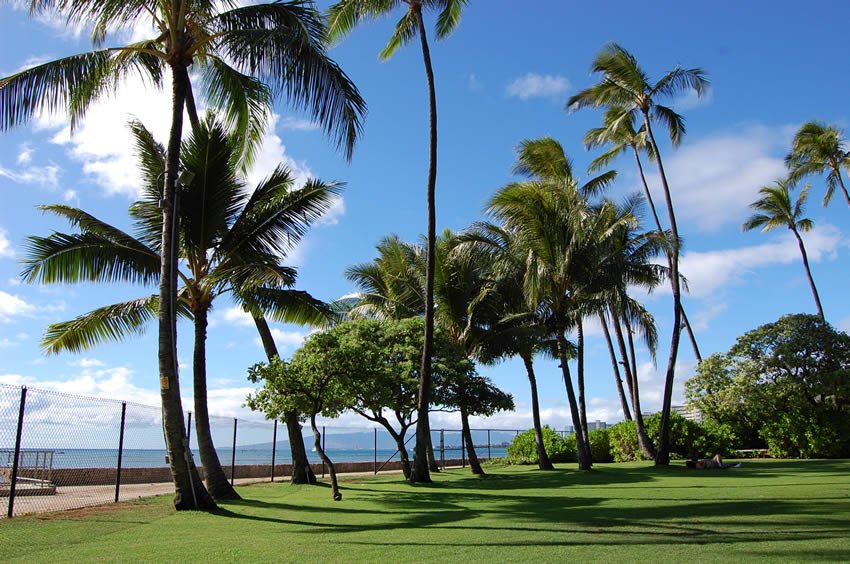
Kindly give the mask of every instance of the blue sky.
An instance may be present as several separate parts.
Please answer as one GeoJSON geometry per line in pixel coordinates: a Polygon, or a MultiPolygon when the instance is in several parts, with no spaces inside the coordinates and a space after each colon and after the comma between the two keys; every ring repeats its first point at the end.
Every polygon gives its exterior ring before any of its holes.
{"type": "MultiPolygon", "coordinates": [[[[671,104],[686,117],[688,135],[678,149],[662,146],[685,247],[681,265],[692,292],[684,300],[704,355],[726,350],[741,333],[791,312],[815,312],[796,244],[788,233],[742,233],[740,228],[759,187],[784,175],[783,159],[796,128],[812,118],[847,127],[850,84],[844,26],[850,6],[827,0],[763,2],[696,4],[662,1],[638,12],[632,2],[578,3],[549,0],[519,3],[502,0],[472,1],[455,35],[432,45],[439,113],[438,228],[461,229],[482,218],[484,204],[496,189],[510,181],[515,147],[521,140],[548,135],[560,140],[580,172],[593,157],[580,143],[585,130],[600,124],[600,113],[589,109],[568,115],[563,109],[567,97],[595,81],[588,67],[601,46],[615,40],[633,53],[654,79],[677,64],[706,69],[713,86],[707,98],[684,96],[671,104]]],[[[168,128],[168,95],[130,82],[116,98],[97,104],[72,136],[62,115],[42,116],[29,126],[0,134],[0,382],[158,404],[155,327],[142,336],[77,355],[42,356],[38,343],[46,326],[103,305],[147,293],[146,289],[118,286],[39,287],[21,284],[18,277],[26,236],[67,229],[63,223],[40,214],[36,205],[67,202],[128,229],[127,211],[138,185],[125,122],[137,116],[163,140],[168,128]]],[[[379,62],[377,54],[391,33],[394,18],[362,26],[330,52],[359,87],[369,106],[364,133],[350,165],[330,146],[320,130],[280,101],[256,170],[250,175],[254,183],[283,160],[301,175],[346,182],[343,198],[289,259],[299,270],[299,287],[331,300],[355,290],[342,276],[346,266],[373,259],[375,243],[391,232],[412,241],[425,229],[425,178],[427,170],[427,99],[421,54],[416,43],[401,49],[390,62],[379,62]]],[[[208,373],[212,414],[255,417],[240,406],[250,389],[244,373],[264,356],[251,321],[225,301],[216,305],[208,337],[208,373]]],[[[847,223],[850,209],[837,194],[829,208],[822,208],[823,180],[814,177],[807,211],[817,228],[804,236],[828,320],[841,329],[850,329],[850,305],[841,296],[848,269],[847,223]]],[[[5,5],[0,10],[0,75],[5,76],[37,62],[89,49],[87,37],[5,5]]],[[[588,418],[612,422],[621,418],[606,347],[597,327],[588,330],[588,418]]],[[[640,373],[645,409],[658,409],[671,322],[670,292],[661,289],[644,301],[657,318],[661,344],[657,369],[641,350],[640,373]]],[[[480,368],[517,399],[517,411],[475,424],[522,429],[531,426],[528,385],[520,362],[480,368]]],[[[544,422],[560,427],[569,421],[564,387],[555,363],[540,359],[537,364],[544,422]]],[[[179,329],[183,397],[191,398],[191,333],[188,325],[179,329]]],[[[610,194],[617,198],[639,189],[631,159],[614,162],[621,175],[610,194]]],[[[274,330],[281,350],[291,354],[308,330],[279,324],[274,330]]],[[[674,401],[682,400],[682,385],[695,368],[691,349],[683,340],[674,401]]],[[[458,426],[456,415],[434,414],[433,428],[458,426]]],[[[365,427],[365,420],[348,414],[334,425],[365,427]]],[[[126,32],[115,41],[149,33],[141,29],[126,32]]]]}

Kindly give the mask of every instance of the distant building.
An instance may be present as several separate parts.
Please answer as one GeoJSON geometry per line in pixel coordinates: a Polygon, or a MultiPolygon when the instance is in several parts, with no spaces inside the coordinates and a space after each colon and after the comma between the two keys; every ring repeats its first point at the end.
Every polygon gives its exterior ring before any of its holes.
{"type": "Polygon", "coordinates": [[[700,410],[686,406],[671,406],[671,410],[676,413],[689,420],[694,421],[698,423],[702,423],[704,418],[703,414],[700,410]]]}
{"type": "Polygon", "coordinates": [[[598,420],[594,422],[588,422],[587,427],[588,427],[588,431],[600,429],[607,429],[610,425],[605,422],[598,420]]]}

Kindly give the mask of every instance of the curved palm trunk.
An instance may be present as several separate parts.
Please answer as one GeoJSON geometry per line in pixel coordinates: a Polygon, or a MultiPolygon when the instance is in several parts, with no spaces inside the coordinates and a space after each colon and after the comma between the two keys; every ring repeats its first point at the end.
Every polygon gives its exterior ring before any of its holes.
{"type": "MultiPolygon", "coordinates": [[[[645,196],[649,205],[659,234],[663,234],[663,229],[647,183],[642,165],[637,147],[635,145],[631,145],[639,171],[645,196]]],[[[702,359],[700,351],[694,334],[685,312],[684,307],[680,304],[681,313],[684,327],[687,330],[697,363],[701,363],[702,359]]],[[[671,258],[668,255],[668,268],[672,269],[671,258]]]]}
{"type": "Polygon", "coordinates": [[[529,381],[531,390],[532,414],[534,431],[538,457],[538,467],[542,470],[554,470],[554,466],[550,460],[546,451],[542,433],[542,429],[539,406],[539,400],[536,379],[533,366],[532,355],[529,353],[519,353],[524,363],[529,381]]]}
{"type": "Polygon", "coordinates": [[[580,317],[577,324],[577,373],[578,395],[578,402],[581,424],[584,436],[588,441],[588,450],[589,448],[589,436],[587,423],[585,391],[584,372],[584,340],[583,325],[580,317]]]}
{"type": "Polygon", "coordinates": [[[208,306],[201,306],[194,314],[194,326],[195,334],[193,366],[194,376],[194,392],[195,426],[201,462],[204,469],[207,489],[214,499],[218,500],[227,499],[242,499],[230,484],[220,463],[211,434],[207,402],[205,343],[208,323],[208,306]]]}
{"type": "Polygon", "coordinates": [[[797,239],[803,262],[818,312],[818,316],[822,322],[825,322],[825,318],[819,295],[814,282],[811,272],[806,251],[801,237],[796,229],[792,228],[791,229],[797,239]]]}
{"type": "Polygon", "coordinates": [[[840,167],[835,166],[835,169],[839,183],[848,206],[850,206],[850,196],[844,182],[840,171],[840,167]]]}
{"type": "Polygon", "coordinates": [[[316,414],[312,413],[310,417],[311,426],[314,436],[314,446],[316,451],[322,460],[328,467],[331,481],[332,493],[333,498],[336,502],[342,500],[342,495],[339,490],[335,466],[322,447],[321,434],[316,424],[316,414]]]}
{"type": "Polygon", "coordinates": [[[172,121],[167,150],[166,171],[162,205],[163,223],[161,245],[161,272],[159,293],[158,330],[158,362],[164,431],[170,467],[175,488],[174,507],[179,510],[192,509],[211,509],[217,506],[203,485],[189,451],[179,387],[176,346],[176,321],[175,308],[177,281],[176,229],[174,224],[176,217],[176,181],[178,173],[184,102],[186,93],[186,82],[180,66],[172,66],[172,121]]]}
{"type": "Polygon", "coordinates": [[[590,470],[592,466],[590,454],[580,421],[579,412],[568,366],[567,345],[563,332],[559,330],[556,336],[560,365],[566,389],[571,412],[571,416],[575,429],[578,462],[580,470],[590,470]]]}
{"type": "Polygon", "coordinates": [[[427,191],[428,224],[427,229],[428,250],[427,248],[425,327],[423,350],[420,375],[420,387],[418,395],[418,409],[414,466],[411,478],[411,482],[431,483],[428,454],[428,446],[430,442],[429,410],[431,397],[432,375],[431,359],[433,347],[434,315],[434,288],[436,231],[435,222],[435,193],[437,166],[437,114],[434,78],[426,32],[422,16],[421,5],[417,4],[413,8],[420,37],[429,93],[429,167],[427,191]]]}
{"type": "Polygon", "coordinates": [[[467,410],[461,407],[460,412],[461,416],[463,441],[464,441],[466,445],[469,464],[471,472],[476,475],[486,475],[477,456],[472,437],[467,410]]]}
{"type": "Polygon", "coordinates": [[[656,465],[668,465],[670,458],[670,418],[672,394],[681,328],[682,317],[680,280],[679,275],[679,234],[670,191],[661,156],[651,128],[648,110],[644,110],[644,121],[647,133],[655,155],[667,206],[673,240],[670,254],[671,286],[674,304],[673,313],[673,326],[663,398],[659,442],[655,460],[656,465]]]}
{"type": "Polygon", "coordinates": [[[631,396],[635,424],[639,447],[644,457],[648,459],[653,459],[656,454],[653,449],[651,441],[646,430],[640,403],[639,388],[639,384],[634,364],[630,362],[622,329],[619,318],[615,315],[612,315],[612,325],[614,329],[623,362],[624,371],[626,375],[627,383],[631,396]]]}
{"type": "MultiPolygon", "coordinates": [[[[287,410],[284,414],[284,419],[287,429],[292,461],[292,471],[291,484],[315,484],[317,480],[307,458],[306,450],[301,432],[301,426],[296,412],[287,410]]],[[[267,356],[270,361],[279,354],[269,327],[264,317],[254,317],[254,321],[260,335],[263,346],[267,356]]]]}
{"type": "Polygon", "coordinates": [[[625,421],[631,421],[632,418],[627,398],[624,391],[623,384],[616,355],[614,349],[609,329],[604,314],[600,312],[599,315],[610,356],[617,389],[625,421]]]}

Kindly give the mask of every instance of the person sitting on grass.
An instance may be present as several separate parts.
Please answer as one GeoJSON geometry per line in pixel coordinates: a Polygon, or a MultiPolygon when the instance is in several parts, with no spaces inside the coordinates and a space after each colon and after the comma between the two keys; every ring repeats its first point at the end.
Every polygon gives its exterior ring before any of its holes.
{"type": "Polygon", "coordinates": [[[688,468],[701,469],[717,469],[736,468],[741,466],[741,463],[731,464],[724,463],[721,455],[717,454],[713,458],[709,458],[697,460],[692,460],[686,461],[686,465],[688,468]]]}

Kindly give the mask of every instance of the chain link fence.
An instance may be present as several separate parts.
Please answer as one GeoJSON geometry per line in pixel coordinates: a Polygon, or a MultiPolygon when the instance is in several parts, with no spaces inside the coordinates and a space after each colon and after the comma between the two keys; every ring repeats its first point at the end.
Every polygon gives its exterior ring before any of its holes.
{"type": "MultiPolygon", "coordinates": [[[[79,508],[173,492],[171,476],[167,461],[161,409],[134,403],[0,384],[0,518],[32,513],[79,508]]],[[[231,482],[285,480],[291,475],[291,457],[285,425],[276,421],[260,421],[210,416],[210,430],[221,465],[231,482]]],[[[338,473],[400,470],[401,459],[397,443],[383,428],[359,427],[321,427],[323,448],[333,462],[338,473]]],[[[436,459],[441,467],[466,466],[467,450],[459,430],[432,430],[432,442],[436,459]]],[[[505,456],[505,447],[520,430],[485,430],[472,431],[473,440],[479,460],[505,456]]],[[[325,476],[326,469],[315,451],[312,431],[305,427],[304,443],[315,474],[325,476]]],[[[193,414],[184,413],[191,449],[196,446],[193,414]]],[[[412,461],[416,428],[410,428],[405,436],[407,453],[412,461]]],[[[194,452],[195,461],[203,475],[199,456],[194,452]]]]}

